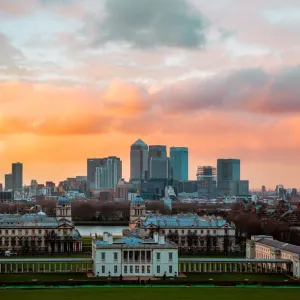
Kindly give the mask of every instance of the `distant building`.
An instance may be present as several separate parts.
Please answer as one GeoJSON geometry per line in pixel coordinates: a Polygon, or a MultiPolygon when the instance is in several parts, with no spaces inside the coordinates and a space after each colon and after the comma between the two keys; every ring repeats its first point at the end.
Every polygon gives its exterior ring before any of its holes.
{"type": "Polygon", "coordinates": [[[3,186],[1,182],[0,185],[0,192],[3,192],[3,186]]]}
{"type": "Polygon", "coordinates": [[[116,198],[121,199],[123,199],[123,201],[128,202],[128,189],[131,188],[132,185],[128,183],[127,183],[122,179],[120,179],[116,187],[116,198]]]}
{"type": "Polygon", "coordinates": [[[172,242],[166,241],[164,235],[154,234],[153,239],[145,239],[134,237],[125,237],[118,239],[114,239],[112,235],[104,232],[102,241],[94,237],[92,244],[93,272],[95,276],[119,276],[121,275],[125,277],[132,276],[145,277],[160,276],[178,276],[178,246],[172,242]]]}
{"type": "Polygon", "coordinates": [[[23,183],[23,167],[22,163],[17,162],[12,164],[12,168],[13,186],[13,190],[18,192],[22,193],[23,183]]]}
{"type": "Polygon", "coordinates": [[[119,179],[122,178],[122,162],[119,157],[113,156],[109,156],[111,157],[104,158],[100,158],[88,159],[87,162],[87,177],[89,185],[91,189],[95,189],[96,187],[96,177],[98,175],[97,179],[98,181],[98,190],[99,188],[99,182],[100,178],[99,176],[102,172],[102,177],[103,175],[106,171],[106,178],[104,179],[105,183],[104,185],[107,187],[115,187],[119,179]],[[98,172],[96,176],[97,167],[98,168],[102,168],[106,169],[102,171],[98,170],[98,172]]]}
{"type": "Polygon", "coordinates": [[[115,188],[118,182],[120,174],[120,169],[121,161],[119,158],[115,157],[110,157],[106,158],[105,163],[100,167],[96,167],[95,178],[95,188],[98,190],[105,188],[115,188]]]}
{"type": "Polygon", "coordinates": [[[4,191],[0,192],[0,203],[3,202],[3,203],[12,202],[14,199],[14,195],[13,190],[9,190],[11,191],[4,191]]]}
{"type": "Polygon", "coordinates": [[[184,147],[171,147],[170,150],[170,158],[171,162],[173,179],[176,180],[183,181],[187,181],[188,179],[188,148],[184,147]]]}
{"type": "Polygon", "coordinates": [[[223,196],[247,196],[249,193],[249,181],[245,180],[240,180],[240,159],[217,159],[217,185],[218,195],[223,196]]]}
{"type": "Polygon", "coordinates": [[[5,174],[5,191],[8,191],[13,189],[13,177],[11,173],[9,174],[5,174]]]}
{"type": "Polygon", "coordinates": [[[135,143],[131,145],[130,154],[130,180],[133,181],[142,181],[146,179],[147,179],[148,169],[148,145],[143,142],[143,141],[139,139],[135,143]]]}
{"type": "Polygon", "coordinates": [[[148,178],[151,179],[168,179],[169,177],[169,160],[167,156],[167,153],[166,146],[162,145],[150,145],[149,147],[148,162],[148,178]]]}
{"type": "Polygon", "coordinates": [[[217,175],[216,168],[211,166],[199,166],[197,170],[198,191],[199,196],[216,196],[217,180],[217,175]]]}

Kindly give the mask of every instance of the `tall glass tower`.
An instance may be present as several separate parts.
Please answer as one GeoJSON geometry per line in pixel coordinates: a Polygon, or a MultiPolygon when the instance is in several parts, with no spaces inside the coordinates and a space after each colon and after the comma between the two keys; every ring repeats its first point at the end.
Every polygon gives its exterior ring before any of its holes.
{"type": "Polygon", "coordinates": [[[139,139],[135,143],[131,145],[130,154],[130,179],[133,181],[141,181],[147,179],[148,165],[148,145],[143,142],[143,141],[139,139]]]}
{"type": "Polygon", "coordinates": [[[176,180],[183,181],[187,181],[188,179],[188,148],[184,147],[171,147],[170,150],[170,156],[172,168],[173,175],[173,179],[176,180]]]}

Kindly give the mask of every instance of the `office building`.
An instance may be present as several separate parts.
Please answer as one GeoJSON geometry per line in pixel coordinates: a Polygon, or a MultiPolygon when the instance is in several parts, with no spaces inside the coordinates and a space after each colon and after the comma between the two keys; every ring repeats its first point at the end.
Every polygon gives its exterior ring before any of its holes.
{"type": "MultiPolygon", "coordinates": [[[[110,156],[106,158],[99,158],[87,159],[87,178],[89,185],[91,189],[95,189],[96,187],[96,169],[99,168],[105,168],[110,171],[109,172],[106,185],[110,187],[115,187],[116,183],[117,185],[118,180],[122,178],[122,162],[119,157],[114,156],[110,156]]],[[[99,176],[98,179],[99,181],[99,176]]]]}
{"type": "Polygon", "coordinates": [[[7,174],[5,174],[5,191],[12,190],[13,188],[13,177],[11,173],[7,174]]]}
{"type": "Polygon", "coordinates": [[[169,160],[167,157],[167,153],[166,146],[162,145],[150,145],[149,147],[148,162],[148,179],[168,179],[169,177],[169,160]]]}
{"type": "Polygon", "coordinates": [[[95,176],[95,188],[98,190],[104,188],[115,188],[117,184],[119,179],[121,179],[122,162],[121,162],[120,158],[113,156],[103,159],[103,163],[101,167],[96,167],[95,176]]]}
{"type": "Polygon", "coordinates": [[[0,185],[0,192],[3,192],[3,186],[1,182],[0,185]]]}
{"type": "Polygon", "coordinates": [[[197,170],[198,191],[199,196],[216,196],[217,178],[217,172],[215,167],[209,166],[199,166],[197,170]]]}
{"type": "Polygon", "coordinates": [[[218,183],[224,181],[233,181],[240,180],[240,160],[238,159],[218,159],[217,162],[217,179],[218,183]]]}
{"type": "Polygon", "coordinates": [[[133,181],[142,181],[146,179],[147,179],[148,167],[148,145],[143,142],[143,141],[139,139],[135,143],[131,145],[130,154],[130,180],[133,181]]]}
{"type": "Polygon", "coordinates": [[[21,193],[22,192],[23,184],[23,167],[22,163],[17,162],[12,164],[12,168],[13,186],[13,190],[21,193]]]}
{"type": "Polygon", "coordinates": [[[120,179],[116,187],[116,198],[123,201],[128,202],[128,191],[132,186],[131,184],[127,183],[122,179],[120,179]]]}
{"type": "Polygon", "coordinates": [[[184,147],[171,147],[170,150],[170,158],[171,162],[173,179],[176,180],[183,181],[187,181],[188,179],[188,148],[184,147]]]}

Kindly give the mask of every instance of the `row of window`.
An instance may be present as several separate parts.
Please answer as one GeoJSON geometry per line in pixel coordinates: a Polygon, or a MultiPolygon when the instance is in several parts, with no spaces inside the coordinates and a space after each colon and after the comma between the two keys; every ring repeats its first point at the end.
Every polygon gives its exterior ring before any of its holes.
{"type": "MultiPolygon", "coordinates": [[[[101,252],[101,260],[104,261],[105,261],[106,257],[106,252],[101,252]]],[[[158,252],[156,254],[156,260],[158,260],[158,262],[161,258],[161,254],[162,253],[158,252]]],[[[118,260],[118,253],[116,252],[114,252],[113,255],[114,260],[118,260]]],[[[168,253],[169,260],[173,260],[173,253],[171,252],[168,253]]]]}
{"type": "MultiPolygon", "coordinates": [[[[202,234],[207,233],[208,234],[212,234],[210,233],[216,234],[217,232],[217,230],[206,230],[206,233],[205,231],[205,230],[198,230],[194,229],[196,230],[191,231],[193,230],[187,230],[187,234],[194,233],[196,234],[200,232],[202,234]]],[[[174,231],[173,230],[169,229],[171,230],[162,230],[163,235],[164,234],[171,233],[174,231]]],[[[228,234],[228,229],[223,230],[225,231],[225,235],[228,234]]],[[[185,230],[181,230],[181,232],[183,235],[186,231],[185,230]]],[[[179,233],[178,230],[174,230],[175,233],[177,234],[179,233]]],[[[144,230],[147,231],[147,230],[148,229],[144,230]]]]}
{"type": "MultiPolygon", "coordinates": [[[[138,274],[140,273],[145,274],[146,272],[146,268],[145,266],[141,266],[141,269],[140,266],[124,266],[124,274],[129,274],[127,273],[134,274],[132,273],[138,274]]],[[[118,266],[114,266],[114,274],[118,274],[118,266]]],[[[162,271],[161,270],[160,266],[157,266],[156,271],[158,274],[162,271]]],[[[151,270],[151,267],[149,266],[147,266],[147,274],[150,274],[151,270]]],[[[102,273],[105,273],[106,269],[105,266],[102,266],[101,269],[102,273]]],[[[169,266],[169,273],[172,273],[173,271],[173,267],[171,266],[169,266]]]]}
{"type": "MultiPolygon", "coordinates": [[[[13,235],[17,233],[15,232],[18,232],[18,235],[22,235],[22,229],[16,230],[12,229],[14,230],[11,230],[11,234],[13,235]]],[[[42,234],[42,230],[41,229],[37,230],[33,229],[31,230],[31,234],[42,234]]],[[[9,230],[0,230],[0,235],[9,235],[9,230]]],[[[58,233],[59,232],[63,231],[68,232],[68,230],[71,234],[72,230],[73,229],[58,229],[58,233]]],[[[30,230],[25,229],[25,235],[28,235],[30,231],[30,230]]],[[[47,231],[49,230],[45,229],[45,233],[49,232],[47,231]]]]}

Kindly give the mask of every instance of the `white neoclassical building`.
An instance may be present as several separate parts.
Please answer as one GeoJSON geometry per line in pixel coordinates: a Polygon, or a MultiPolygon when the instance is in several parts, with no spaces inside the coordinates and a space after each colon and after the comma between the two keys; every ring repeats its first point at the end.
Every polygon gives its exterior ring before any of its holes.
{"type": "MultiPolygon", "coordinates": [[[[267,260],[276,259],[284,259],[292,261],[292,270],[286,270],[292,272],[294,277],[300,278],[300,246],[297,246],[275,240],[274,240],[272,236],[258,235],[260,236],[252,236],[250,240],[247,241],[246,250],[246,257],[250,259],[263,259],[267,260]]],[[[284,268],[288,268],[285,265],[284,268]]]]}
{"type": "Polygon", "coordinates": [[[59,197],[56,208],[56,217],[49,217],[41,211],[36,213],[23,214],[23,215],[18,214],[10,215],[11,214],[0,215],[0,251],[9,252],[21,252],[25,253],[34,252],[78,252],[82,250],[82,242],[80,234],[76,229],[72,221],[70,201],[65,197],[59,197]]]}
{"type": "Polygon", "coordinates": [[[234,223],[229,223],[225,220],[219,217],[211,216],[201,217],[195,214],[184,214],[168,216],[164,215],[146,214],[146,207],[143,199],[139,194],[131,200],[130,215],[130,229],[137,232],[140,235],[144,237],[152,237],[154,232],[165,235],[167,239],[176,243],[179,247],[179,251],[200,251],[204,252],[208,251],[215,252],[230,252],[237,251],[238,249],[235,243],[235,235],[236,229],[234,223]]]}
{"type": "Polygon", "coordinates": [[[109,276],[116,277],[121,275],[125,277],[130,276],[148,277],[157,276],[178,276],[178,247],[174,243],[166,241],[163,235],[154,234],[153,239],[144,239],[133,237],[125,237],[117,239],[114,239],[112,235],[108,233],[104,233],[102,239],[93,238],[92,246],[93,270],[94,276],[109,276]]]}

